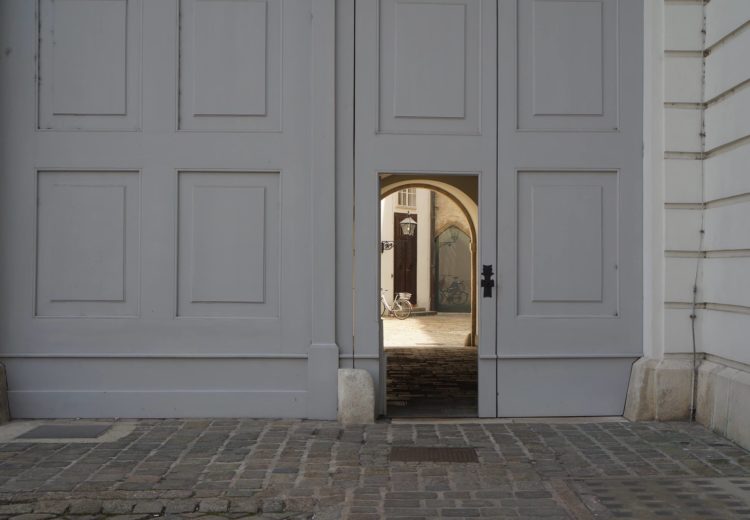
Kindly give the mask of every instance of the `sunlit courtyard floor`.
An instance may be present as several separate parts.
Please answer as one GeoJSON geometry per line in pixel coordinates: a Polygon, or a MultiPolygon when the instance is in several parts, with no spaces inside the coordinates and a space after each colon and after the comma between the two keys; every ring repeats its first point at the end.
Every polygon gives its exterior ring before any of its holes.
{"type": "Polygon", "coordinates": [[[387,317],[383,318],[384,347],[422,347],[445,346],[463,346],[467,336],[471,331],[471,315],[467,313],[440,313],[432,316],[416,316],[403,320],[387,317]]]}

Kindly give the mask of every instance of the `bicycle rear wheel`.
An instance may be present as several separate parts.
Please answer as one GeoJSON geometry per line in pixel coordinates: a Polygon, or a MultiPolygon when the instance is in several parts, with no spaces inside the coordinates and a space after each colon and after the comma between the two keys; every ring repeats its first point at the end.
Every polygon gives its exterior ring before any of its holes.
{"type": "Polygon", "coordinates": [[[398,319],[403,320],[409,317],[412,311],[412,304],[407,300],[403,300],[399,299],[394,301],[393,308],[393,312],[394,316],[398,319]]]}

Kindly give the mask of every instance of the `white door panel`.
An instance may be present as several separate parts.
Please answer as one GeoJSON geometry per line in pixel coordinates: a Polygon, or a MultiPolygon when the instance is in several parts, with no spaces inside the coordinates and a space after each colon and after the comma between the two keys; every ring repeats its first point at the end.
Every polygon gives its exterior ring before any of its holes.
{"type": "Polygon", "coordinates": [[[642,2],[610,0],[561,1],[537,0],[501,0],[499,21],[498,232],[497,240],[500,287],[497,318],[498,336],[498,414],[502,416],[525,415],[597,415],[622,413],[631,362],[642,354],[642,159],[642,2]]]}

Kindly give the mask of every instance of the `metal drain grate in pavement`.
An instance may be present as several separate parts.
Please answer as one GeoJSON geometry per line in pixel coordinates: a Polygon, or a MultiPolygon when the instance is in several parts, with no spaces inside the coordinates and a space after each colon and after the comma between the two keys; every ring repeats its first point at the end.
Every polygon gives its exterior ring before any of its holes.
{"type": "Polygon", "coordinates": [[[401,447],[395,446],[391,448],[390,457],[390,461],[409,462],[442,462],[465,463],[477,463],[478,459],[474,448],[440,447],[402,446],[401,447]]]}
{"type": "Polygon", "coordinates": [[[18,436],[19,439],[92,439],[99,437],[111,428],[112,424],[108,423],[100,424],[72,424],[42,425],[34,428],[18,436]]]}

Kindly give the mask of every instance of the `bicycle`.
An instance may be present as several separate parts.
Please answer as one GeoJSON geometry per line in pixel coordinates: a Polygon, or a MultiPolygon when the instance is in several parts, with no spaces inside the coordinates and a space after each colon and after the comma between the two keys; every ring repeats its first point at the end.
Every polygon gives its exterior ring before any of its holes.
{"type": "MultiPolygon", "coordinates": [[[[458,277],[450,275],[454,280],[445,288],[439,290],[439,296],[441,303],[445,303],[451,305],[459,305],[467,303],[470,295],[466,289],[466,283],[458,277]]],[[[440,284],[444,286],[445,280],[444,277],[440,284]]]]}
{"type": "Polygon", "coordinates": [[[385,316],[386,312],[390,315],[402,320],[407,319],[410,315],[412,311],[412,305],[410,301],[411,293],[401,292],[396,293],[392,303],[390,305],[385,296],[386,290],[381,288],[380,300],[381,312],[381,316],[385,316]]]}

